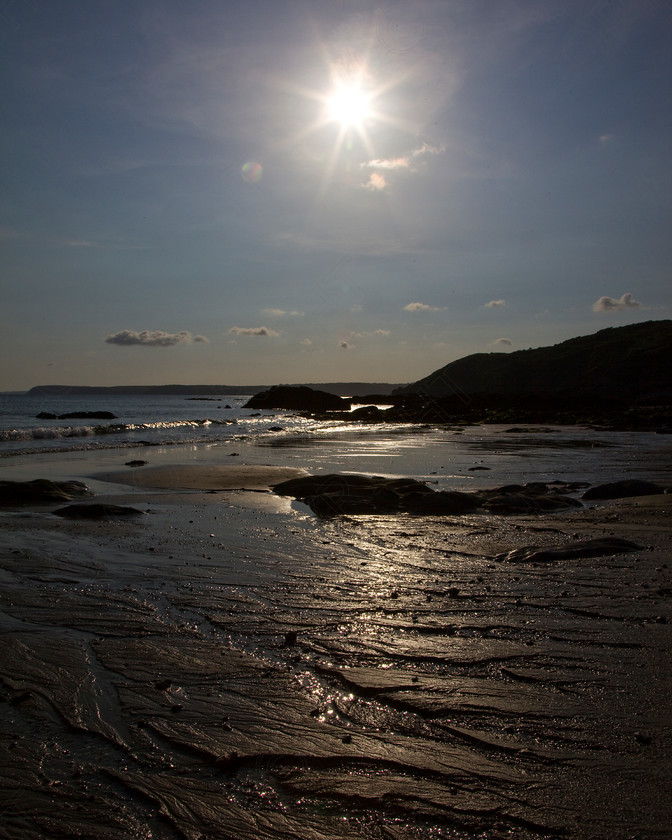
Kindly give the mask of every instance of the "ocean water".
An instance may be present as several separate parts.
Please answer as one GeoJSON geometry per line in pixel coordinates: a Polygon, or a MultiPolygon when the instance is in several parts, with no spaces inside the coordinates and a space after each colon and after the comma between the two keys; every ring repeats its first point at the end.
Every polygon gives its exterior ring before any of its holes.
{"type": "Polygon", "coordinates": [[[396,476],[411,476],[436,485],[437,489],[469,489],[532,481],[583,481],[594,483],[636,477],[672,486],[672,437],[649,432],[609,431],[569,426],[522,427],[499,425],[446,426],[354,423],[306,418],[284,411],[261,411],[244,407],[250,395],[191,398],[187,396],[74,396],[65,392],[59,395],[0,395],[0,470],[7,475],[17,464],[44,464],[58,460],[71,463],[73,472],[97,455],[97,463],[106,467],[126,456],[158,463],[226,463],[233,454],[243,463],[300,466],[312,472],[359,472],[396,476]],[[109,411],[116,416],[111,420],[38,418],[42,412],[59,415],[79,411],[109,411]]]}

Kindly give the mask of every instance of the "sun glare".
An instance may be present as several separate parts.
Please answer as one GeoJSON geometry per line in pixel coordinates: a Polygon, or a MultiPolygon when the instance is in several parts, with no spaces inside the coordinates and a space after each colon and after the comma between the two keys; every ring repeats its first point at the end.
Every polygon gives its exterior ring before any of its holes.
{"type": "Polygon", "coordinates": [[[340,84],[326,100],[326,115],[329,120],[339,123],[342,128],[361,126],[364,121],[371,116],[371,97],[361,89],[360,85],[356,83],[340,84]]]}

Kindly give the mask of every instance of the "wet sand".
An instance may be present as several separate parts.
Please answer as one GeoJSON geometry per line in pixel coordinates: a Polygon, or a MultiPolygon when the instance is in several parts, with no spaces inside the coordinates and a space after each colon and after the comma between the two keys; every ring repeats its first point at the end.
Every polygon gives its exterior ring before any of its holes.
{"type": "Polygon", "coordinates": [[[135,522],[64,521],[39,508],[1,516],[0,613],[0,825],[6,837],[189,838],[548,838],[669,838],[672,731],[670,718],[672,629],[672,496],[643,497],[543,517],[475,515],[447,517],[355,516],[323,520],[262,490],[278,479],[276,473],[229,474],[140,468],[123,473],[126,486],[111,483],[109,501],[129,502],[148,513],[135,522]],[[538,563],[502,561],[497,556],[525,545],[552,546],[607,535],[633,540],[641,549],[603,556],[538,563]]]}

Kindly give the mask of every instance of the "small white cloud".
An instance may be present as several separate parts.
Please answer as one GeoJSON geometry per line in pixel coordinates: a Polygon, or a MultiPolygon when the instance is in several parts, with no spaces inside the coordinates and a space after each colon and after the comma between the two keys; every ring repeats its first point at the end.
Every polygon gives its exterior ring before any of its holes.
{"type": "Polygon", "coordinates": [[[341,340],[339,343],[339,346],[341,349],[348,350],[354,349],[355,345],[345,340],[341,340]]]}
{"type": "Polygon", "coordinates": [[[493,308],[504,307],[507,305],[505,299],[501,299],[497,300],[492,300],[484,305],[487,308],[493,308]]]}
{"type": "Polygon", "coordinates": [[[236,326],[229,329],[229,334],[235,335],[248,336],[276,337],[280,334],[272,329],[265,326],[244,328],[236,326]]]}
{"type": "Polygon", "coordinates": [[[387,336],[391,335],[389,330],[379,329],[373,331],[374,336],[375,335],[382,336],[387,336]]]}
{"type": "Polygon", "coordinates": [[[593,311],[600,312],[614,311],[641,307],[641,303],[635,300],[631,293],[624,293],[620,299],[616,299],[611,297],[605,296],[600,297],[593,305],[593,311]]]}
{"type": "Polygon", "coordinates": [[[439,311],[442,309],[439,307],[432,306],[419,302],[411,302],[402,308],[406,311],[412,312],[423,311],[439,311]]]}
{"type": "Polygon", "coordinates": [[[192,340],[196,343],[209,343],[209,339],[206,337],[202,335],[196,335],[192,340]]]}
{"type": "Polygon", "coordinates": [[[611,134],[604,134],[599,137],[600,144],[605,145],[609,144],[615,140],[615,135],[611,134]]]}
{"type": "Polygon", "coordinates": [[[513,343],[510,339],[506,338],[499,338],[492,342],[490,346],[497,348],[513,347],[513,343]]]}
{"type": "Polygon", "coordinates": [[[139,332],[131,330],[123,330],[117,333],[109,335],[105,338],[105,342],[115,345],[126,346],[138,345],[143,346],[170,347],[182,343],[188,343],[193,340],[189,332],[183,331],[176,333],[168,333],[164,331],[156,331],[144,330],[139,332]]]}
{"type": "Polygon", "coordinates": [[[290,311],[277,308],[266,308],[261,310],[261,314],[270,317],[303,317],[306,313],[296,310],[292,310],[290,311]]]}
{"type": "Polygon", "coordinates": [[[301,341],[301,345],[306,346],[311,346],[313,343],[311,339],[307,338],[306,338],[301,341]]]}
{"type": "Polygon", "coordinates": [[[371,191],[378,192],[385,190],[388,186],[388,182],[382,174],[378,172],[372,172],[369,177],[368,181],[362,185],[362,187],[371,191]]]}

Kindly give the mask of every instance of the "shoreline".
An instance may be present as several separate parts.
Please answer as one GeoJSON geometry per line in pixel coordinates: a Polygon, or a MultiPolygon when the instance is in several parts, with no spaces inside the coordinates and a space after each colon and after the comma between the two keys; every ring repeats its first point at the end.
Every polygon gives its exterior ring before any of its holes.
{"type": "Polygon", "coordinates": [[[559,837],[663,840],[672,816],[668,802],[672,729],[670,718],[672,627],[672,494],[598,503],[571,511],[539,515],[351,516],[320,520],[300,505],[262,490],[288,469],[303,474],[317,462],[281,466],[181,464],[121,469],[125,484],[95,481],[99,499],[131,504],[147,513],[135,522],[62,520],[40,507],[1,514],[0,649],[0,808],[6,830],[26,840],[64,834],[110,838],[233,836],[241,838],[314,837],[373,840],[372,826],[402,840],[559,837]],[[595,557],[534,562],[502,560],[502,554],[529,545],[552,547],[596,537],[626,538],[640,547],[595,557]],[[251,489],[218,493],[223,473],[251,489]]]}

